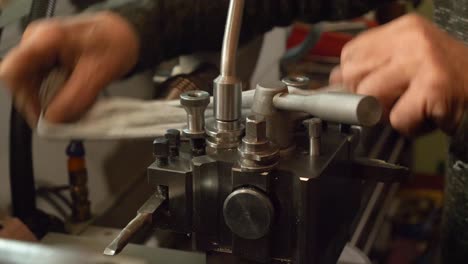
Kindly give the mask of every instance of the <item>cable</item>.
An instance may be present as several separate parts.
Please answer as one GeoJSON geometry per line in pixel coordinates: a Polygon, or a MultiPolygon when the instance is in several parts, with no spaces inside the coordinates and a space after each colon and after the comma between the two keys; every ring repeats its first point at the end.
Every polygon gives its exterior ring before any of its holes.
{"type": "MultiPolygon", "coordinates": [[[[10,144],[9,148],[10,154],[10,179],[12,206],[13,215],[17,217],[24,222],[39,239],[46,234],[48,230],[54,225],[60,225],[57,220],[37,210],[36,205],[36,194],[33,168],[32,145],[32,131],[24,119],[16,110],[12,105],[10,120],[10,144]]],[[[40,0],[34,0],[31,6],[31,10],[28,23],[47,16],[52,16],[55,8],[56,1],[40,0]]],[[[59,226],[56,228],[61,229],[59,226]]]]}

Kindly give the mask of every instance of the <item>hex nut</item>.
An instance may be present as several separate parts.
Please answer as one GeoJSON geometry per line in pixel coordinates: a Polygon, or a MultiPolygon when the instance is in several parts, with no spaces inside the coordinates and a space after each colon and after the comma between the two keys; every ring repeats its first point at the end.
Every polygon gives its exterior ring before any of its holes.
{"type": "Polygon", "coordinates": [[[250,142],[262,142],[266,140],[267,140],[267,130],[265,118],[260,116],[252,115],[248,117],[247,116],[246,125],[246,136],[250,142]]]}

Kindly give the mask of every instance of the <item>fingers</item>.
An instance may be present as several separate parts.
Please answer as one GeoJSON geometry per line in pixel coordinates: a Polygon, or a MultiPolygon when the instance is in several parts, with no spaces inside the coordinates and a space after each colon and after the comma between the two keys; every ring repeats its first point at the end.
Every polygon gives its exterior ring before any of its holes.
{"type": "Polygon", "coordinates": [[[62,89],[56,95],[48,107],[45,117],[48,121],[56,123],[65,122],[70,122],[75,120],[82,116],[86,111],[93,104],[101,89],[111,82],[112,78],[110,78],[111,74],[106,74],[105,70],[105,65],[101,65],[94,58],[88,57],[89,58],[83,57],[78,62],[74,70],[62,89]]]}
{"type": "Polygon", "coordinates": [[[60,30],[53,26],[46,29],[42,29],[35,25],[36,30],[29,30],[28,34],[24,36],[22,42],[7,55],[0,66],[0,79],[4,81],[7,87],[11,92],[13,96],[13,101],[17,109],[24,117],[30,126],[35,126],[39,115],[40,109],[38,98],[38,92],[43,76],[56,61],[58,51],[63,40],[62,35],[60,30]]]}
{"type": "Polygon", "coordinates": [[[21,89],[16,92],[14,99],[13,97],[14,104],[16,108],[23,116],[30,127],[34,127],[36,126],[40,111],[40,107],[38,103],[38,98],[34,98],[34,93],[30,93],[25,89],[21,89]]]}
{"type": "Polygon", "coordinates": [[[410,87],[400,98],[396,103],[391,111],[390,116],[390,122],[393,128],[403,134],[403,135],[412,136],[418,133],[423,123],[426,119],[425,112],[425,97],[421,95],[421,90],[417,82],[414,82],[410,87]]]}
{"type": "Polygon", "coordinates": [[[409,85],[411,77],[406,75],[404,69],[399,65],[395,63],[389,63],[391,64],[382,66],[365,77],[358,85],[356,91],[356,93],[370,95],[375,97],[383,104],[385,116],[388,116],[393,105],[405,91],[409,85]]]}
{"type": "Polygon", "coordinates": [[[329,79],[330,86],[331,85],[341,84],[343,81],[341,70],[341,66],[337,66],[335,67],[334,67],[330,74],[329,79]]]}

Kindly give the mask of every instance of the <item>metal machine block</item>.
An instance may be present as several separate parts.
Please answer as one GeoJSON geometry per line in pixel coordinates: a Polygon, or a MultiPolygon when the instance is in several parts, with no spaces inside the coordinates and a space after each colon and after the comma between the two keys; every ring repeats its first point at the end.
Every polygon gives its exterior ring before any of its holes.
{"type": "Polygon", "coordinates": [[[147,173],[148,175],[148,183],[157,188],[163,188],[167,190],[167,213],[162,215],[156,219],[156,223],[160,228],[169,229],[175,232],[184,233],[192,233],[192,227],[192,172],[189,160],[183,159],[183,158],[175,157],[167,165],[161,166],[156,162],[149,166],[147,173]]]}

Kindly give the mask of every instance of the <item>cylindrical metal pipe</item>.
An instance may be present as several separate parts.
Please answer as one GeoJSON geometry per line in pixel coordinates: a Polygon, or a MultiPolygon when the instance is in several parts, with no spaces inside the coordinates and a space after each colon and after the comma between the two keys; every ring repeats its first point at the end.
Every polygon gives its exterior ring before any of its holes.
{"type": "Polygon", "coordinates": [[[312,95],[306,96],[290,94],[279,94],[274,97],[273,102],[275,107],[282,110],[304,112],[308,113],[323,120],[333,122],[345,124],[365,126],[371,126],[375,125],[380,121],[382,114],[382,107],[376,98],[369,96],[345,93],[331,92],[327,93],[319,93],[312,95]]]}
{"type": "Polygon", "coordinates": [[[221,64],[221,75],[227,77],[232,77],[236,76],[236,58],[238,47],[240,33],[241,29],[244,6],[245,0],[231,0],[228,14],[224,36],[222,51],[221,64]]]}
{"type": "Polygon", "coordinates": [[[227,122],[237,121],[241,117],[242,103],[242,83],[238,80],[236,80],[232,83],[219,83],[225,81],[220,79],[225,78],[221,76],[215,80],[214,87],[214,115],[216,118],[216,120],[227,122]]]}

